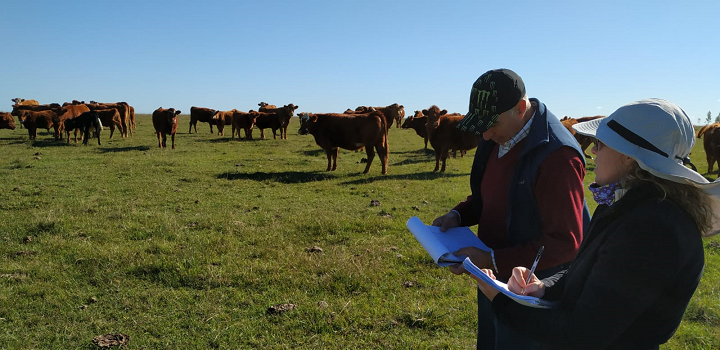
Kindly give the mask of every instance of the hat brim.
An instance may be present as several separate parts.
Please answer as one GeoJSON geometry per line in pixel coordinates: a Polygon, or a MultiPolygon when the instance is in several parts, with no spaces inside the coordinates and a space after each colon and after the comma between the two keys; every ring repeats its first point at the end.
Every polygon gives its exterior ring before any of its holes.
{"type": "Polygon", "coordinates": [[[602,117],[604,118],[599,118],[584,122],[579,123],[572,125],[572,128],[578,133],[582,135],[591,137],[595,137],[599,125],[601,121],[606,118],[602,117]]]}
{"type": "Polygon", "coordinates": [[[480,121],[481,117],[474,113],[468,112],[458,124],[456,127],[462,131],[465,132],[478,135],[481,135],[487,131],[494,123],[488,123],[484,122],[478,127],[478,122],[480,121]]]}

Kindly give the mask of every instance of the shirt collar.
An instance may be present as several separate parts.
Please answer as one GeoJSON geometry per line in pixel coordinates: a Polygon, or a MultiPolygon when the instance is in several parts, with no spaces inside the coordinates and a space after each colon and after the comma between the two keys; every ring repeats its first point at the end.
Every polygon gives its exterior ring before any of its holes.
{"type": "Polygon", "coordinates": [[[498,153],[498,158],[500,158],[504,155],[508,153],[511,149],[521,141],[529,134],[533,120],[537,112],[537,109],[528,121],[518,133],[512,138],[499,146],[498,153]]]}

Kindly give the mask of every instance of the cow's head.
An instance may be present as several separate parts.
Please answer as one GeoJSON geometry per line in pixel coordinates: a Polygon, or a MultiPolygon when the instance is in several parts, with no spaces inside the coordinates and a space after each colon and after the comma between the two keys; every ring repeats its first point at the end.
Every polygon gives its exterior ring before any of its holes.
{"type": "Polygon", "coordinates": [[[446,109],[440,110],[435,104],[428,109],[423,109],[422,112],[424,115],[428,117],[427,126],[433,128],[437,128],[439,121],[440,117],[448,113],[446,109]]]}
{"type": "Polygon", "coordinates": [[[165,111],[165,113],[167,118],[167,122],[170,124],[176,124],[178,123],[177,116],[182,112],[179,110],[175,110],[174,108],[170,108],[165,111]]]}
{"type": "Polygon", "coordinates": [[[299,107],[291,103],[289,104],[284,106],[289,112],[290,117],[292,117],[294,115],[294,111],[299,107]]]}
{"type": "Polygon", "coordinates": [[[297,132],[301,135],[305,135],[311,132],[309,129],[311,126],[311,124],[317,121],[317,116],[311,114],[307,112],[303,112],[298,114],[298,116],[300,120],[300,128],[297,132]]]}
{"type": "Polygon", "coordinates": [[[263,107],[268,106],[269,104],[265,102],[260,102],[258,105],[258,106],[263,107]]]}
{"type": "Polygon", "coordinates": [[[395,103],[389,106],[392,114],[388,117],[394,118],[396,123],[396,127],[399,128],[405,115],[404,106],[396,103],[395,103]]]}
{"type": "Polygon", "coordinates": [[[10,113],[0,113],[0,129],[4,129],[5,128],[13,130],[17,129],[16,128],[13,117],[10,113]]]}

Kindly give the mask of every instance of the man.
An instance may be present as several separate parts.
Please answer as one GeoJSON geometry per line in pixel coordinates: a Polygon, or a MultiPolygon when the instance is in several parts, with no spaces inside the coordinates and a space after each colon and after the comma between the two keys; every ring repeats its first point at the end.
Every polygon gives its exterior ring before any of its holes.
{"type": "MultiPolygon", "coordinates": [[[[590,217],[584,198],[583,180],[585,173],[585,159],[575,139],[553,114],[538,100],[527,97],[522,79],[510,69],[497,69],[486,72],[477,79],[471,90],[469,111],[458,126],[463,131],[484,135],[477,148],[470,177],[471,195],[448,213],[434,220],[433,225],[440,226],[442,232],[452,227],[478,225],[478,236],[492,250],[487,252],[471,247],[461,248],[456,254],[469,256],[472,262],[480,268],[493,269],[498,279],[506,283],[514,266],[528,266],[532,264],[540,248],[545,248],[535,274],[542,279],[568,267],[582,241],[583,222],[588,223],[590,217]]],[[[540,345],[513,332],[497,321],[487,298],[480,293],[478,297],[478,349],[537,349],[540,345]]],[[[459,274],[466,272],[461,264],[450,266],[452,273],[459,274]]]]}

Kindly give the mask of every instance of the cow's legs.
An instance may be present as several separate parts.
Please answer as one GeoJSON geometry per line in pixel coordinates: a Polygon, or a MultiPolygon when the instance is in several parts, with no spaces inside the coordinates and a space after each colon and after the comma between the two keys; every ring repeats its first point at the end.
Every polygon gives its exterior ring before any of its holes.
{"type": "Polygon", "coordinates": [[[161,133],[160,132],[156,132],[158,140],[158,144],[159,148],[162,148],[161,135],[161,133]]]}
{"type": "Polygon", "coordinates": [[[379,145],[376,145],[376,150],[381,162],[382,172],[380,173],[384,174],[382,175],[387,174],[387,170],[389,153],[389,146],[387,141],[387,137],[384,137],[382,141],[379,145]]]}
{"type": "Polygon", "coordinates": [[[433,172],[437,172],[440,168],[441,149],[440,148],[436,148],[438,149],[435,149],[435,153],[436,163],[433,172]]]}
{"type": "Polygon", "coordinates": [[[333,150],[332,158],[333,162],[332,170],[335,171],[337,168],[337,161],[339,150],[338,146],[337,148],[336,146],[333,150]]]}
{"type": "Polygon", "coordinates": [[[369,145],[365,147],[366,151],[367,158],[367,162],[365,170],[364,169],[363,174],[367,174],[368,173],[373,160],[375,156],[375,151],[372,146],[369,145]]]}
{"type": "Polygon", "coordinates": [[[175,133],[172,133],[171,136],[172,145],[172,149],[175,149],[175,133]]]}
{"type": "Polygon", "coordinates": [[[446,161],[449,157],[449,150],[444,148],[442,148],[441,156],[442,166],[440,172],[445,172],[446,168],[446,161]]]}
{"type": "Polygon", "coordinates": [[[326,171],[331,171],[332,169],[332,159],[333,149],[325,149],[328,162],[326,171]]]}

